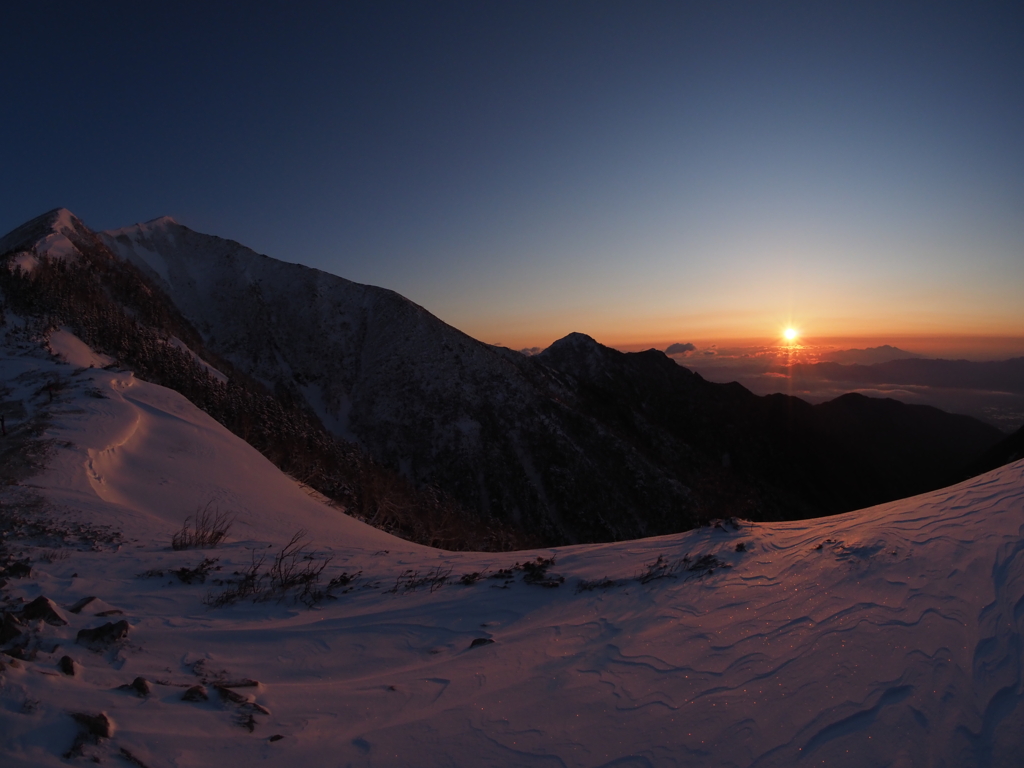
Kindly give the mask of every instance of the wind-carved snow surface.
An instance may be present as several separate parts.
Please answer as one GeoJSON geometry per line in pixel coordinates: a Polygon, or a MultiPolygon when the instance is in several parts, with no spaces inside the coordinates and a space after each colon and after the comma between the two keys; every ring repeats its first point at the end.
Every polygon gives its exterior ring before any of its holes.
{"type": "Polygon", "coordinates": [[[29,482],[46,499],[49,519],[110,533],[70,539],[57,554],[14,539],[7,544],[32,559],[32,575],[3,587],[7,600],[51,598],[70,624],[27,623],[39,637],[39,653],[32,661],[6,661],[0,676],[0,752],[4,766],[63,765],[78,728],[68,712],[105,713],[117,725],[113,735],[86,746],[84,754],[112,762],[128,752],[145,765],[540,766],[1018,766],[1024,745],[1024,461],[941,491],[831,518],[785,523],[712,527],[656,539],[505,554],[446,553],[412,545],[361,524],[319,501],[178,394],[114,370],[77,368],[24,345],[9,344],[0,358],[5,407],[49,417],[45,438],[54,440],[47,469],[29,482]],[[300,527],[317,553],[332,556],[323,578],[360,573],[349,587],[309,609],[291,598],[209,609],[202,599],[262,554],[272,557],[300,527]],[[211,502],[237,516],[226,542],[213,549],[172,551],[168,543],[186,516],[211,502]],[[75,643],[77,631],[120,619],[130,622],[129,637],[109,649],[94,651],[75,643]],[[556,558],[549,571],[566,579],[554,589],[524,582],[521,570],[495,580],[488,575],[539,556],[556,558]],[[206,557],[217,561],[206,583],[183,584],[171,571],[196,566],[206,557]],[[211,682],[247,678],[259,685],[240,689],[244,703],[219,698],[211,682]],[[410,588],[409,573],[449,575],[441,586],[410,588]],[[201,680],[208,682],[209,701],[184,702],[182,693],[201,680]],[[138,677],[151,681],[148,697],[118,688],[138,677]],[[74,677],[56,671],[64,653],[77,663],[74,677]],[[89,595],[99,600],[75,615],[67,607],[89,595]],[[43,381],[60,382],[52,404],[39,386],[43,381]],[[468,586],[456,581],[471,572],[484,576],[468,586]],[[687,569],[705,555],[712,568],[687,569]]]}

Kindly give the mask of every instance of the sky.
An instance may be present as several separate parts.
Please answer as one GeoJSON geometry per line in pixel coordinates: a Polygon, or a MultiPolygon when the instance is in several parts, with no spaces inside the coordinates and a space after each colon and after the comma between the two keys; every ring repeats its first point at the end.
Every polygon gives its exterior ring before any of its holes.
{"type": "Polygon", "coordinates": [[[397,291],[475,338],[516,348],[540,346],[575,330],[621,348],[771,339],[792,324],[807,338],[855,338],[863,345],[956,338],[960,348],[983,336],[992,355],[1024,350],[1024,11],[1019,3],[655,3],[66,3],[6,2],[0,10],[0,231],[56,207],[68,207],[94,229],[114,228],[167,215],[196,230],[233,239],[263,253],[397,291]]]}

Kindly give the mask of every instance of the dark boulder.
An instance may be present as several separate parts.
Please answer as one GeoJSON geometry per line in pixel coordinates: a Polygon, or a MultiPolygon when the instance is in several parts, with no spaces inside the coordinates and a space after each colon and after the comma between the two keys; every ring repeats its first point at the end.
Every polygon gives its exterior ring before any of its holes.
{"type": "Polygon", "coordinates": [[[28,560],[23,561],[17,561],[0,569],[0,576],[7,578],[28,578],[31,574],[31,567],[28,560]]]}
{"type": "Polygon", "coordinates": [[[97,737],[108,738],[112,736],[114,729],[113,723],[106,714],[101,712],[101,713],[93,715],[85,713],[70,713],[72,718],[81,725],[86,732],[92,736],[97,737]]]}
{"type": "Polygon", "coordinates": [[[99,627],[79,630],[75,641],[94,650],[99,650],[125,638],[129,634],[130,626],[126,620],[122,620],[115,623],[107,623],[99,627]]]}
{"type": "Polygon", "coordinates": [[[56,626],[63,626],[68,624],[67,620],[63,617],[56,605],[49,599],[43,596],[39,596],[24,607],[22,611],[22,618],[32,620],[42,620],[51,625],[56,626]]]}
{"type": "Polygon", "coordinates": [[[131,684],[126,684],[119,686],[120,690],[132,691],[141,697],[145,697],[151,694],[152,688],[148,680],[142,677],[136,677],[131,684]]]}
{"type": "Polygon", "coordinates": [[[12,613],[4,612],[2,622],[0,625],[0,644],[5,644],[21,636],[24,628],[21,622],[12,613]]]}
{"type": "Polygon", "coordinates": [[[197,702],[208,701],[209,697],[207,689],[201,685],[194,685],[187,689],[182,696],[183,701],[197,702]]]}
{"type": "Polygon", "coordinates": [[[83,749],[86,744],[97,744],[100,738],[110,738],[114,731],[114,724],[105,713],[93,714],[71,712],[70,716],[79,724],[80,729],[70,750],[63,755],[65,759],[75,758],[83,756],[83,749]]]}
{"type": "Polygon", "coordinates": [[[97,599],[95,596],[87,596],[77,601],[67,609],[72,613],[78,614],[88,605],[97,599]]]}

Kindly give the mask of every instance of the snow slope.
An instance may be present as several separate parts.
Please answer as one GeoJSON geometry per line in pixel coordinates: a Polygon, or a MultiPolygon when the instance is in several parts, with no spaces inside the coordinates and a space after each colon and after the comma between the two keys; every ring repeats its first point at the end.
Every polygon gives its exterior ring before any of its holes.
{"type": "Polygon", "coordinates": [[[316,499],[179,395],[116,370],[89,368],[91,351],[64,331],[55,341],[67,363],[10,336],[0,359],[9,449],[29,418],[47,420],[43,438],[53,441],[44,472],[2,491],[3,515],[45,520],[54,538],[49,543],[8,534],[7,550],[32,559],[31,577],[8,580],[2,595],[12,609],[43,594],[55,602],[67,626],[25,621],[35,659],[5,662],[0,679],[0,752],[4,766],[42,766],[131,757],[147,766],[283,765],[398,766],[1018,766],[1024,742],[1024,538],[1024,461],[949,489],[833,518],[786,523],[714,527],[647,540],[508,554],[447,553],[418,547],[356,522],[316,499]],[[333,555],[323,579],[360,572],[354,582],[311,608],[286,597],[210,609],[202,600],[260,553],[274,555],[300,527],[317,553],[333,555]],[[168,544],[185,517],[210,501],[238,516],[226,542],[214,549],[173,551],[168,544]],[[114,732],[64,761],[79,729],[69,713],[107,713],[114,732]],[[487,575],[537,556],[557,558],[547,574],[565,577],[557,589],[526,583],[522,570],[494,580],[487,575]],[[130,623],[129,637],[96,651],[74,642],[77,631],[121,619],[130,623]],[[711,570],[678,567],[672,577],[638,581],[640,574],[658,575],[657,558],[675,568],[684,555],[718,557],[711,570]],[[196,567],[205,557],[217,560],[205,583],[179,581],[171,569],[196,567]],[[409,572],[449,576],[445,584],[411,589],[409,572]],[[256,687],[233,686],[236,702],[218,696],[214,682],[259,681],[256,687]],[[183,701],[183,692],[199,682],[207,686],[209,701],[183,701]],[[148,696],[118,688],[141,676],[153,685],[148,696]],[[57,671],[64,654],[76,661],[75,676],[57,671]],[[76,615],[68,607],[89,595],[99,598],[76,615]],[[463,586],[459,576],[483,571],[484,579],[463,586]],[[32,507],[25,494],[40,494],[46,506],[32,507]]]}

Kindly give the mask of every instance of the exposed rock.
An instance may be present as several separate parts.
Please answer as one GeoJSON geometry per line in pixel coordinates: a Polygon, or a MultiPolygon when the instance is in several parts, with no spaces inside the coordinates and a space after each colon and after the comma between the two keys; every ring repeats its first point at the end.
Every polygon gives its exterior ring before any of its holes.
{"type": "Polygon", "coordinates": [[[83,756],[83,746],[90,743],[95,744],[101,738],[110,738],[114,732],[114,725],[106,713],[92,714],[71,712],[70,716],[79,724],[81,728],[70,750],[64,755],[65,759],[83,756]]]}
{"type": "Polygon", "coordinates": [[[238,704],[244,704],[248,703],[248,698],[222,685],[215,684],[214,687],[223,700],[238,704]]]}
{"type": "Polygon", "coordinates": [[[58,626],[63,626],[69,623],[62,615],[54,602],[43,596],[39,596],[23,608],[22,613],[22,618],[33,620],[42,620],[51,625],[58,626]]]}
{"type": "Polygon", "coordinates": [[[31,567],[28,560],[17,561],[3,568],[0,568],[0,575],[9,578],[25,578],[31,576],[31,567]]]}
{"type": "Polygon", "coordinates": [[[182,700],[185,701],[196,702],[207,701],[209,698],[208,692],[205,686],[199,685],[194,685],[187,689],[182,696],[182,700]]]}
{"type": "Polygon", "coordinates": [[[24,627],[21,623],[12,613],[4,612],[2,622],[0,625],[0,644],[3,644],[22,636],[24,627]]]}
{"type": "Polygon", "coordinates": [[[26,650],[24,647],[19,646],[8,649],[4,649],[3,653],[15,659],[18,659],[24,661],[31,661],[35,659],[37,654],[35,650],[26,650]]]}
{"type": "Polygon", "coordinates": [[[227,688],[254,687],[259,687],[260,685],[259,681],[248,678],[243,678],[239,679],[225,680],[218,683],[218,685],[227,688]]]}
{"type": "Polygon", "coordinates": [[[152,688],[149,682],[144,677],[136,677],[131,684],[126,684],[119,686],[119,690],[133,691],[134,692],[141,697],[147,697],[151,692],[152,688]]]}
{"type": "Polygon", "coordinates": [[[70,713],[71,717],[79,723],[88,734],[96,737],[109,738],[113,735],[114,729],[114,725],[106,713],[102,712],[94,715],[85,713],[70,713]]]}
{"type": "Polygon", "coordinates": [[[99,650],[127,637],[130,627],[127,621],[123,620],[115,623],[107,623],[99,627],[79,630],[75,641],[94,650],[99,650]]]}
{"type": "Polygon", "coordinates": [[[481,637],[482,638],[475,638],[471,643],[469,647],[470,649],[494,643],[494,639],[481,637]]]}
{"type": "Polygon", "coordinates": [[[141,768],[148,768],[148,766],[139,758],[125,747],[120,747],[120,755],[128,762],[141,768]]]}
{"type": "Polygon", "coordinates": [[[76,673],[76,666],[74,661],[69,655],[65,655],[59,660],[58,667],[63,674],[70,676],[74,676],[76,673]]]}
{"type": "Polygon", "coordinates": [[[88,596],[77,601],[71,606],[68,609],[71,613],[78,614],[88,605],[98,599],[94,596],[88,596]]]}

